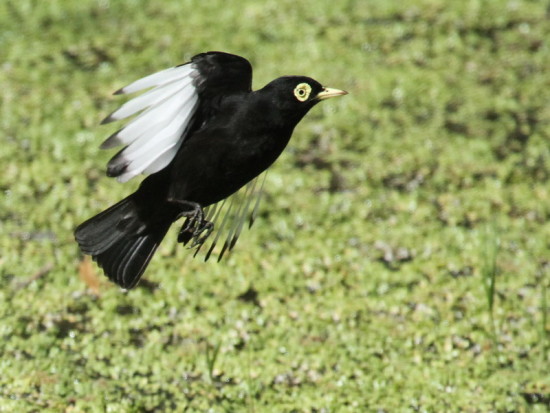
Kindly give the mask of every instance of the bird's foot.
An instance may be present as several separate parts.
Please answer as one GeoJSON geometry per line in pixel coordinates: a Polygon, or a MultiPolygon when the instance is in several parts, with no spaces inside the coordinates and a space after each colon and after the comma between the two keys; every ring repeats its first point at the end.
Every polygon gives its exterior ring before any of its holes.
{"type": "Polygon", "coordinates": [[[193,248],[200,245],[201,245],[205,242],[212,232],[214,227],[213,223],[209,221],[203,220],[199,223],[194,223],[192,218],[188,218],[184,224],[178,235],[178,242],[183,243],[185,246],[192,238],[193,241],[189,248],[193,248]]]}
{"type": "Polygon", "coordinates": [[[191,248],[202,245],[210,235],[212,233],[214,226],[212,222],[204,220],[201,227],[196,229],[196,230],[193,234],[192,238],[194,238],[194,240],[190,247],[191,248]]]}
{"type": "Polygon", "coordinates": [[[205,219],[203,210],[199,203],[187,201],[181,201],[172,201],[187,208],[179,213],[178,218],[183,217],[187,218],[178,235],[178,242],[182,243],[185,245],[192,239],[194,240],[190,248],[203,244],[209,236],[213,230],[213,223],[205,219]]]}

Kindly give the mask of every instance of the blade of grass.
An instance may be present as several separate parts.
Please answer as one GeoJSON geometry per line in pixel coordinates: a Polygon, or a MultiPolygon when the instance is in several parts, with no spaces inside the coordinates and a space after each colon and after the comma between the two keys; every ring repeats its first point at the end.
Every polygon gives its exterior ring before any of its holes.
{"type": "Polygon", "coordinates": [[[542,355],[543,362],[547,362],[550,358],[550,331],[548,328],[548,299],[547,295],[548,285],[547,275],[548,273],[549,263],[545,263],[541,264],[539,273],[540,275],[540,284],[542,288],[541,295],[541,333],[542,355]]]}
{"type": "Polygon", "coordinates": [[[494,313],[495,307],[496,286],[498,269],[498,257],[500,246],[500,242],[498,234],[498,227],[495,221],[491,225],[487,225],[483,239],[482,249],[484,253],[482,271],[482,283],[484,288],[487,306],[487,310],[489,314],[490,322],[490,334],[496,349],[496,342],[497,332],[494,313]]]}
{"type": "Polygon", "coordinates": [[[213,384],[215,383],[214,370],[221,346],[221,341],[214,346],[207,341],[205,351],[206,365],[210,379],[213,384]]]}

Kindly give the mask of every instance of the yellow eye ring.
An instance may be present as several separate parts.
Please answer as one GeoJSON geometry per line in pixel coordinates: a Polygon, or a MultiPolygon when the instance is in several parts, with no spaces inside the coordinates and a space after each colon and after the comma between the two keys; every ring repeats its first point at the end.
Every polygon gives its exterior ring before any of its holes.
{"type": "Polygon", "coordinates": [[[306,101],[309,97],[311,93],[312,88],[311,87],[308,83],[299,83],[294,90],[294,95],[298,101],[302,102],[306,101]]]}

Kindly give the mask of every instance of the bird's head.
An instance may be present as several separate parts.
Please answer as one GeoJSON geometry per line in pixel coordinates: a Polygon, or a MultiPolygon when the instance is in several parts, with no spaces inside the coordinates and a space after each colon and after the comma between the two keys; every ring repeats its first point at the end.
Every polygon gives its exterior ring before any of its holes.
{"type": "Polygon", "coordinates": [[[324,87],[318,82],[310,77],[302,76],[285,76],[274,80],[265,86],[261,91],[266,93],[271,97],[271,101],[284,115],[295,118],[297,122],[315,105],[322,100],[347,94],[347,92],[342,90],[324,87]]]}

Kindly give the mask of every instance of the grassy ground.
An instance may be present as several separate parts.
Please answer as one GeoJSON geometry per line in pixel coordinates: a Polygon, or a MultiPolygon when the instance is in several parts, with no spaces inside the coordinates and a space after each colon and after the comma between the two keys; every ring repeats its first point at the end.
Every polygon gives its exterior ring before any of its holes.
{"type": "Polygon", "coordinates": [[[0,5],[0,411],[133,412],[159,411],[344,412],[375,411],[544,412],[550,408],[549,316],[550,286],[550,106],[547,99],[550,88],[550,9],[544,1],[344,0],[211,1],[5,0],[0,5]],[[120,103],[109,94],[134,79],[184,61],[197,52],[221,49],[248,57],[255,67],[255,87],[283,74],[308,74],[329,86],[347,89],[351,95],[321,104],[299,125],[289,148],[270,173],[260,218],[252,232],[245,232],[230,260],[220,263],[192,260],[171,231],[146,273],[147,282],[128,294],[106,281],[99,270],[81,257],[71,234],[76,225],[129,193],[139,182],[121,185],[103,176],[106,162],[112,154],[97,147],[114,129],[96,124],[120,103]]]}

